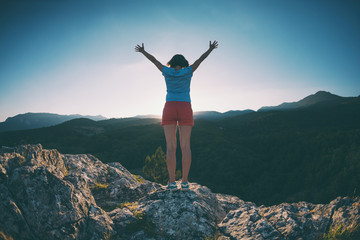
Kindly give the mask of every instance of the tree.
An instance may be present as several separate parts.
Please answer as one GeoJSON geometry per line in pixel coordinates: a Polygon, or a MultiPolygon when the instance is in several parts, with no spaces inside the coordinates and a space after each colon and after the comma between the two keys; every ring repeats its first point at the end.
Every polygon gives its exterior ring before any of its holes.
{"type": "MultiPolygon", "coordinates": [[[[148,155],[145,160],[145,164],[143,167],[143,172],[145,175],[145,177],[151,181],[165,185],[167,182],[169,178],[166,161],[166,156],[161,147],[162,146],[159,146],[151,157],[148,155]]],[[[181,175],[180,170],[176,171],[176,178],[177,178],[181,175]]]]}

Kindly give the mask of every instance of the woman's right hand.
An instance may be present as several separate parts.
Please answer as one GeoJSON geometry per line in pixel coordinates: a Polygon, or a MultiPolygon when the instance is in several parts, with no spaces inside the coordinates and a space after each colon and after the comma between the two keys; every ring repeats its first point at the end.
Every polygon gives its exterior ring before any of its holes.
{"type": "Polygon", "coordinates": [[[212,50],[218,47],[218,41],[215,40],[212,44],[210,40],[209,42],[209,48],[212,50]]]}
{"type": "Polygon", "coordinates": [[[135,51],[138,52],[142,53],[146,50],[144,50],[144,45],[142,42],[142,46],[138,45],[135,46],[135,51]]]}

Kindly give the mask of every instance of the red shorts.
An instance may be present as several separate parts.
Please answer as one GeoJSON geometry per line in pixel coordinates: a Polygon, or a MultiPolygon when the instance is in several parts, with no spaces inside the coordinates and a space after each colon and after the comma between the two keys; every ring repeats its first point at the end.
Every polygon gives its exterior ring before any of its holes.
{"type": "Polygon", "coordinates": [[[162,121],[161,125],[168,125],[173,124],[194,126],[193,113],[190,102],[180,101],[169,101],[167,102],[166,102],[163,110],[162,121]]]}

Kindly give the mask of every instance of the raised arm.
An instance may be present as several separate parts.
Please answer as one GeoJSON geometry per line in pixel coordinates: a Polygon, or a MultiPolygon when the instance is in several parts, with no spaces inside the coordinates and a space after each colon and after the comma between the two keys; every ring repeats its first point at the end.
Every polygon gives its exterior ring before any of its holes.
{"type": "Polygon", "coordinates": [[[153,63],[154,63],[157,68],[162,72],[162,70],[164,66],[165,65],[163,65],[153,56],[145,51],[143,42],[142,45],[143,46],[137,45],[135,47],[135,51],[138,52],[142,53],[143,55],[153,63]]]}
{"type": "Polygon", "coordinates": [[[218,47],[218,42],[215,40],[212,44],[210,40],[209,47],[209,49],[203,54],[202,54],[200,58],[194,62],[191,66],[193,72],[198,68],[201,63],[212,51],[213,50],[218,47]]]}

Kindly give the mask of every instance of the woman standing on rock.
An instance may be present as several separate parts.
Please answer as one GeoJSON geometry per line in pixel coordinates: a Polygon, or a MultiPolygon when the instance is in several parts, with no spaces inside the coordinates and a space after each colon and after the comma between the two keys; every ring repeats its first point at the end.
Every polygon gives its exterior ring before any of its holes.
{"type": "Polygon", "coordinates": [[[191,107],[190,92],[190,84],[193,73],[199,66],[204,59],[216,48],[219,46],[217,40],[212,43],[210,41],[208,50],[197,60],[190,66],[188,62],[183,55],[178,54],[173,56],[166,66],[163,65],[153,56],[144,50],[144,44],[135,46],[135,51],[141,53],[153,63],[162,73],[165,78],[167,89],[166,102],[163,110],[162,121],[162,125],[164,129],[167,147],[167,165],[169,177],[168,189],[178,189],[175,181],[176,159],[176,150],[177,142],[176,137],[177,125],[179,125],[180,139],[180,143],[182,154],[182,174],[181,189],[189,189],[188,176],[191,164],[191,158],[190,139],[192,127],[194,125],[193,116],[193,112],[191,107]]]}

